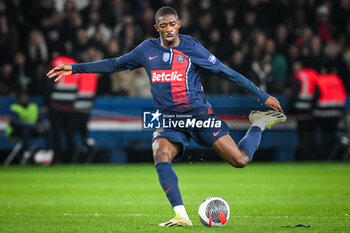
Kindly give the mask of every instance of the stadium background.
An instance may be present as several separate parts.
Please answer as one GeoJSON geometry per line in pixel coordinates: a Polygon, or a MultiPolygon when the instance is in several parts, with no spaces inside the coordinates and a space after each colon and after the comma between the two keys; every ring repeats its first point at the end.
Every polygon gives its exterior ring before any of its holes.
{"type": "MultiPolygon", "coordinates": [[[[87,62],[116,57],[128,52],[145,39],[158,36],[154,28],[154,11],[164,5],[172,6],[177,10],[182,20],[181,33],[192,35],[224,63],[243,74],[267,92],[279,96],[287,113],[288,98],[293,89],[293,65],[299,61],[305,66],[319,71],[323,68],[340,76],[348,93],[350,89],[350,1],[271,1],[265,0],[231,1],[190,0],[174,1],[170,0],[158,1],[135,0],[131,1],[114,0],[110,1],[97,0],[85,1],[60,0],[24,1],[8,1],[0,0],[0,59],[1,131],[5,129],[7,121],[6,114],[18,89],[27,90],[38,104],[42,104],[45,75],[49,68],[50,61],[60,55],[70,56],[80,62],[87,62]],[[259,81],[258,75],[264,75],[264,82],[259,81]],[[258,64],[263,64],[263,70],[257,68],[258,64]]],[[[132,72],[127,71],[113,74],[99,74],[97,98],[90,126],[92,137],[96,139],[99,150],[98,162],[152,161],[151,156],[137,156],[141,154],[150,153],[150,134],[146,132],[140,134],[139,109],[151,106],[148,79],[143,69],[138,69],[132,72]],[[107,140],[113,134],[115,140],[107,140]]],[[[203,70],[202,80],[205,91],[215,107],[239,112],[238,120],[225,111],[217,113],[232,124],[234,139],[238,140],[249,125],[243,115],[255,108],[263,108],[239,89],[225,80],[203,70]]],[[[262,143],[257,159],[287,161],[294,160],[293,152],[297,145],[293,116],[290,121],[282,127],[272,132],[262,143]],[[284,147],[280,138],[286,138],[284,147]]],[[[2,138],[0,144],[4,156],[14,144],[2,138]]],[[[193,155],[204,159],[201,150],[192,143],[193,155]]],[[[217,158],[212,152],[206,151],[207,159],[217,158]]]]}

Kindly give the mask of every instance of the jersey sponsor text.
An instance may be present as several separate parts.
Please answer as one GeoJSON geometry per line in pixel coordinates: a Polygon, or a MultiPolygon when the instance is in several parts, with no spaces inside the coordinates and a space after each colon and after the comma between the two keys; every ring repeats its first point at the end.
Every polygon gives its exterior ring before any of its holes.
{"type": "Polygon", "coordinates": [[[183,72],[178,73],[177,71],[167,70],[154,70],[156,71],[152,71],[152,83],[163,82],[183,82],[184,80],[185,73],[183,72]]]}

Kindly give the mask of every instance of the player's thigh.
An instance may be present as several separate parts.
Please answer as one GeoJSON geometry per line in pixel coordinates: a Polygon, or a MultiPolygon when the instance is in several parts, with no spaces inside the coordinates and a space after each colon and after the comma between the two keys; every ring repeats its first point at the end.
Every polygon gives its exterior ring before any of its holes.
{"type": "Polygon", "coordinates": [[[152,146],[154,161],[155,163],[164,162],[171,162],[182,149],[180,148],[182,147],[181,143],[174,143],[165,138],[158,138],[153,142],[152,146]]]}
{"type": "Polygon", "coordinates": [[[212,146],[217,153],[226,161],[232,165],[236,167],[244,167],[249,161],[249,157],[242,151],[239,148],[231,137],[230,135],[225,135],[216,140],[212,145],[212,146]]]}

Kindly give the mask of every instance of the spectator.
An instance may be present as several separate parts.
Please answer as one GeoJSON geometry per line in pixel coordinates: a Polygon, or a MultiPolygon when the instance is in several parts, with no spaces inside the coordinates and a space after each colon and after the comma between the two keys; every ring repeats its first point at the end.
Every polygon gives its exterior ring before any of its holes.
{"type": "Polygon", "coordinates": [[[19,52],[17,53],[16,53],[14,61],[14,75],[15,79],[18,84],[18,88],[27,92],[29,88],[31,81],[30,77],[28,75],[28,68],[26,65],[26,60],[25,55],[19,52]]]}
{"type": "Polygon", "coordinates": [[[244,51],[238,50],[232,54],[230,62],[230,67],[231,67],[238,72],[242,74],[244,74],[248,73],[250,68],[249,65],[246,60],[246,56],[245,53],[242,52],[244,51]]]}
{"type": "Polygon", "coordinates": [[[244,19],[243,23],[240,28],[240,30],[242,33],[243,37],[249,37],[253,31],[259,29],[257,26],[257,14],[253,11],[250,10],[244,13],[244,19]]]}
{"type": "Polygon", "coordinates": [[[83,55],[86,51],[89,45],[89,39],[87,35],[86,30],[82,28],[79,28],[76,33],[75,36],[73,43],[73,52],[78,61],[82,61],[84,60],[84,56],[83,55]]]}
{"type": "Polygon", "coordinates": [[[36,68],[40,65],[45,64],[49,57],[49,53],[46,42],[41,32],[37,30],[32,30],[30,33],[29,38],[29,42],[27,48],[27,52],[29,59],[30,66],[36,68]]]}
{"type": "Polygon", "coordinates": [[[341,48],[340,44],[334,41],[332,41],[325,45],[324,50],[324,54],[325,58],[324,59],[324,63],[328,64],[329,69],[331,73],[337,73],[340,68],[341,62],[342,64],[340,53],[341,48]]]}
{"type": "Polygon", "coordinates": [[[216,54],[218,57],[222,58],[223,54],[223,51],[226,49],[222,47],[222,40],[221,35],[219,30],[215,28],[213,28],[208,35],[208,44],[207,48],[212,54],[216,54]]]}
{"type": "Polygon", "coordinates": [[[260,51],[261,51],[265,49],[265,45],[267,40],[266,34],[263,32],[259,30],[255,30],[252,34],[254,47],[255,47],[260,51]]]}
{"type": "Polygon", "coordinates": [[[32,12],[31,13],[31,19],[33,22],[35,27],[40,28],[46,35],[46,32],[58,26],[60,19],[60,17],[54,6],[54,0],[39,0],[39,3],[36,3],[34,7],[31,8],[32,12]]]}
{"type": "Polygon", "coordinates": [[[267,58],[270,62],[271,66],[271,73],[274,78],[273,87],[275,91],[275,92],[282,93],[285,88],[285,87],[287,80],[287,71],[288,67],[287,66],[287,62],[285,58],[282,54],[278,53],[276,53],[275,48],[275,43],[272,39],[268,39],[266,43],[265,52],[267,56],[267,58]]]}
{"type": "Polygon", "coordinates": [[[349,32],[350,30],[350,0],[341,0],[336,2],[339,3],[335,5],[332,12],[332,16],[334,19],[334,25],[337,29],[337,33],[342,33],[349,32]]]}
{"type": "Polygon", "coordinates": [[[114,95],[121,96],[144,97],[149,97],[151,96],[150,89],[146,87],[150,87],[149,79],[146,72],[144,68],[139,68],[132,71],[124,71],[116,73],[111,74],[111,84],[112,92],[114,95]]]}
{"type": "Polygon", "coordinates": [[[321,41],[325,43],[329,43],[332,39],[332,36],[330,31],[329,12],[329,8],[325,5],[320,5],[316,10],[317,14],[316,21],[316,25],[319,37],[320,37],[321,41]]]}
{"type": "Polygon", "coordinates": [[[63,12],[63,19],[64,19],[68,17],[72,14],[78,11],[77,10],[77,9],[74,1],[72,0],[66,0],[64,4],[63,10],[62,14],[63,12]]]}
{"type": "Polygon", "coordinates": [[[10,25],[8,19],[6,15],[2,14],[1,16],[0,14],[0,62],[6,61],[7,59],[13,57],[14,53],[18,51],[19,47],[19,42],[18,33],[16,29],[16,27],[10,25]]]}
{"type": "Polygon", "coordinates": [[[140,26],[141,24],[141,28],[144,34],[149,35],[153,35],[155,34],[154,25],[154,14],[152,9],[148,7],[149,8],[144,9],[144,11],[142,15],[141,19],[139,23],[140,26]]]}
{"type": "Polygon", "coordinates": [[[83,21],[81,16],[79,12],[78,11],[74,11],[69,14],[63,19],[63,29],[64,27],[63,33],[64,39],[70,41],[70,42],[74,41],[74,35],[76,35],[78,29],[82,28],[83,24],[83,21]]]}
{"type": "Polygon", "coordinates": [[[224,42],[223,46],[222,57],[223,60],[230,60],[233,54],[238,50],[239,50],[244,53],[245,56],[248,53],[249,49],[249,48],[246,43],[243,43],[242,39],[242,35],[240,31],[237,29],[232,29],[227,37],[228,38],[224,38],[224,42]]]}
{"type": "Polygon", "coordinates": [[[275,33],[276,39],[275,37],[276,45],[276,49],[275,49],[278,54],[286,54],[287,52],[288,45],[289,43],[289,39],[288,30],[286,25],[281,24],[281,25],[278,26],[275,33]]]}
{"type": "MultiPolygon", "coordinates": [[[[302,57],[301,56],[300,51],[297,45],[293,44],[289,47],[287,57],[287,64],[289,64],[290,65],[295,63],[293,62],[300,62],[302,57]]],[[[293,69],[290,69],[288,71],[290,75],[293,71],[293,69]]],[[[294,65],[290,66],[293,67],[293,66],[294,65]]]]}
{"type": "Polygon", "coordinates": [[[251,71],[249,75],[248,76],[254,84],[255,84],[260,88],[266,92],[272,92],[273,88],[272,84],[273,84],[272,68],[268,61],[268,59],[264,54],[260,54],[260,55],[257,59],[252,62],[251,67],[251,71]]]}
{"type": "Polygon", "coordinates": [[[147,98],[151,97],[150,86],[150,82],[145,69],[143,68],[139,68],[132,71],[131,71],[133,79],[134,79],[133,86],[132,84],[133,89],[130,93],[130,96],[139,97],[143,97],[147,98]]]}
{"type": "Polygon", "coordinates": [[[223,27],[227,30],[228,29],[233,29],[236,23],[236,13],[235,9],[234,9],[230,7],[229,8],[225,8],[224,10],[225,22],[224,20],[225,26],[223,27]]]}
{"type": "Polygon", "coordinates": [[[139,39],[136,30],[137,29],[133,26],[129,25],[128,27],[127,25],[121,33],[121,39],[123,47],[123,53],[130,52],[138,43],[141,39],[140,37],[139,39]]]}
{"type": "Polygon", "coordinates": [[[296,41],[296,45],[301,48],[302,52],[302,53],[304,56],[308,56],[310,54],[310,50],[309,46],[311,43],[311,41],[314,36],[314,35],[312,31],[309,27],[304,27],[302,30],[300,37],[298,37],[296,41]]]}
{"type": "Polygon", "coordinates": [[[87,36],[93,40],[96,44],[103,45],[107,45],[109,40],[110,40],[112,33],[110,29],[102,22],[101,23],[100,13],[97,11],[91,11],[89,15],[89,23],[87,29],[87,36]]]}
{"type": "Polygon", "coordinates": [[[119,72],[110,74],[111,80],[111,91],[114,95],[119,96],[127,96],[131,95],[132,91],[132,85],[133,77],[130,71],[123,71],[119,72]]]}
{"type": "Polygon", "coordinates": [[[314,70],[308,69],[304,69],[300,61],[293,62],[292,89],[292,93],[290,96],[289,101],[288,108],[290,112],[295,118],[297,122],[297,131],[298,135],[299,147],[296,152],[296,156],[297,160],[317,160],[317,153],[314,149],[317,147],[316,138],[316,123],[313,117],[312,113],[314,109],[316,79],[318,79],[318,73],[314,70]]]}
{"type": "Polygon", "coordinates": [[[109,9],[111,17],[109,18],[111,18],[109,26],[111,28],[123,21],[123,17],[124,18],[126,13],[128,10],[128,5],[125,1],[121,0],[111,0],[113,1],[109,1],[110,5],[109,9]]]}
{"type": "MultiPolygon", "coordinates": [[[[45,89],[46,99],[45,98],[46,105],[49,111],[48,115],[52,130],[54,153],[54,163],[58,164],[71,162],[77,152],[76,149],[76,141],[75,136],[76,128],[74,104],[76,97],[78,87],[77,84],[77,75],[71,75],[56,82],[53,80],[46,80],[47,85],[45,89]]],[[[76,63],[73,59],[67,57],[59,56],[51,62],[50,67],[55,67],[61,64],[67,63],[71,64],[76,63]]]]}
{"type": "Polygon", "coordinates": [[[5,63],[0,66],[0,95],[7,95],[14,96],[16,90],[18,86],[15,78],[14,77],[12,64],[8,63],[5,63]]]}
{"type": "Polygon", "coordinates": [[[311,24],[307,24],[307,17],[305,12],[303,8],[299,6],[297,6],[292,12],[292,16],[291,16],[293,20],[292,19],[290,23],[294,34],[299,37],[305,27],[311,24]]]}
{"type": "Polygon", "coordinates": [[[197,29],[201,39],[205,38],[205,39],[206,45],[208,42],[206,39],[207,39],[210,31],[211,30],[211,26],[213,23],[213,15],[208,11],[206,11],[200,15],[197,20],[198,20],[197,23],[198,27],[197,29]]]}
{"type": "Polygon", "coordinates": [[[44,73],[44,67],[49,58],[49,53],[47,45],[42,33],[40,31],[36,30],[32,30],[29,35],[29,41],[27,47],[27,58],[28,64],[31,68],[31,70],[29,74],[29,77],[31,77],[31,85],[33,89],[33,90],[30,91],[33,93],[37,93],[41,90],[40,89],[41,78],[44,73]]]}
{"type": "Polygon", "coordinates": [[[54,52],[64,53],[65,51],[65,46],[61,33],[58,29],[53,29],[47,32],[47,45],[49,50],[49,54],[56,53],[54,52]]]}
{"type": "Polygon", "coordinates": [[[305,62],[305,66],[311,68],[316,69],[320,69],[321,65],[322,67],[324,63],[324,55],[322,49],[322,44],[320,39],[318,36],[314,36],[311,40],[311,41],[309,46],[310,50],[309,54],[304,57],[305,62]]]}
{"type": "MultiPolygon", "coordinates": [[[[88,6],[85,7],[81,12],[83,19],[84,22],[87,23],[90,21],[91,13],[96,12],[99,16],[101,15],[105,15],[102,13],[106,13],[105,9],[103,7],[102,1],[100,0],[91,0],[88,6]]],[[[104,18],[100,20],[103,22],[104,22],[104,18]]]]}
{"type": "Polygon", "coordinates": [[[110,40],[106,51],[105,52],[107,58],[113,58],[121,56],[121,50],[120,45],[116,39],[111,39],[113,40],[110,40]]]}
{"type": "MultiPolygon", "coordinates": [[[[29,153],[29,144],[31,139],[35,137],[44,136],[46,137],[46,149],[50,149],[50,144],[49,131],[48,124],[44,120],[40,114],[38,105],[30,101],[29,96],[26,92],[19,92],[16,98],[16,102],[10,106],[9,120],[9,124],[6,130],[6,134],[7,138],[11,139],[15,138],[21,140],[23,145],[22,149],[24,153],[29,153]]],[[[31,155],[25,155],[28,157],[31,155]]]]}
{"type": "Polygon", "coordinates": [[[344,115],[344,109],[346,101],[346,94],[344,86],[341,80],[337,75],[333,74],[326,74],[327,70],[323,66],[321,72],[323,72],[316,81],[316,92],[315,97],[317,102],[316,107],[313,112],[316,119],[317,125],[321,132],[321,139],[318,144],[317,148],[319,148],[319,159],[330,159],[331,154],[336,144],[337,140],[336,133],[338,128],[338,124],[341,119],[344,115]]]}
{"type": "Polygon", "coordinates": [[[7,13],[5,12],[9,9],[7,9],[7,5],[4,0],[0,0],[0,14],[3,15],[7,13]]]}

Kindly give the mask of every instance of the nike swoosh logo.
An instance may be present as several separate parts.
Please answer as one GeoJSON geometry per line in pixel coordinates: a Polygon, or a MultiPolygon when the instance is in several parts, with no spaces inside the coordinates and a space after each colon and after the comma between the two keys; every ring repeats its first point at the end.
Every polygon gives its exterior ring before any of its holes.
{"type": "Polygon", "coordinates": [[[166,194],[174,187],[171,187],[165,191],[165,195],[166,194]]]}
{"type": "Polygon", "coordinates": [[[149,56],[149,60],[152,60],[158,57],[159,56],[152,56],[154,57],[149,56]]]}
{"type": "Polygon", "coordinates": [[[213,133],[213,135],[214,137],[218,135],[221,130],[221,129],[218,131],[213,133]]]}

